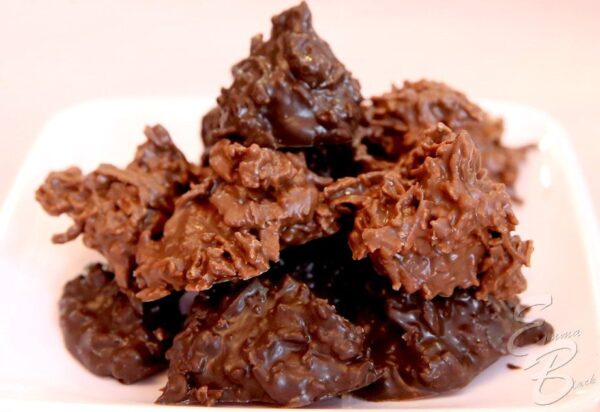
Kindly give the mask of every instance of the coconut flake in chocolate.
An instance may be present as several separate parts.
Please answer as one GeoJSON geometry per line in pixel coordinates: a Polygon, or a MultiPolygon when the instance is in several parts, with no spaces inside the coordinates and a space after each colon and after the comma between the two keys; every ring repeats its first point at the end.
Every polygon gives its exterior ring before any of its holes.
{"type": "Polygon", "coordinates": [[[518,300],[503,301],[490,297],[485,301],[475,299],[473,291],[457,290],[449,298],[437,297],[429,301],[419,295],[393,290],[388,279],[377,275],[368,260],[354,261],[346,240],[346,234],[341,233],[285,250],[279,264],[266,276],[279,276],[286,273],[307,285],[316,296],[327,299],[339,314],[365,330],[370,355],[381,375],[377,381],[354,394],[370,400],[409,399],[445,393],[464,387],[492,363],[509,352],[508,344],[513,335],[517,346],[548,342],[553,332],[551,326],[541,320],[527,322],[522,319],[518,300]]]}
{"type": "Polygon", "coordinates": [[[477,298],[484,299],[491,294],[500,299],[510,298],[525,290],[526,282],[521,272],[521,267],[528,264],[532,248],[531,242],[522,240],[512,232],[518,222],[512,211],[510,198],[503,185],[492,182],[481,167],[480,154],[466,131],[456,134],[441,123],[425,132],[424,143],[416,148],[406,160],[406,167],[368,173],[352,178],[340,179],[325,190],[334,205],[352,205],[356,210],[353,229],[348,239],[356,260],[369,256],[380,274],[390,277],[394,290],[402,287],[409,293],[420,291],[428,300],[438,295],[451,296],[455,288],[477,287],[477,298]]]}
{"type": "Polygon", "coordinates": [[[466,96],[442,83],[424,80],[416,82],[405,82],[402,88],[393,87],[391,91],[380,96],[373,97],[369,103],[363,106],[366,127],[362,132],[362,144],[358,149],[358,160],[362,161],[367,170],[379,170],[390,166],[415,147],[422,143],[424,136],[423,131],[439,122],[443,123],[456,132],[467,131],[482,154],[482,163],[493,181],[504,183],[512,195],[518,174],[518,166],[524,159],[526,148],[506,148],[501,141],[503,126],[502,121],[489,115],[478,106],[468,100],[466,96]]]}
{"type": "Polygon", "coordinates": [[[48,214],[55,216],[66,214],[73,219],[73,224],[65,233],[55,235],[52,239],[54,243],[65,243],[82,234],[85,245],[100,252],[107,260],[121,288],[127,288],[130,283],[130,275],[134,267],[137,245],[142,232],[152,236],[159,235],[166,220],[172,212],[177,197],[189,186],[192,168],[183,155],[175,146],[166,130],[159,126],[144,129],[148,141],[138,147],[134,160],[123,170],[109,164],[102,164],[93,172],[84,176],[79,168],[72,167],[63,171],[50,173],[45,182],[36,192],[36,198],[48,214]]]}
{"type": "Polygon", "coordinates": [[[238,279],[248,279],[267,271],[271,262],[278,261],[280,249],[334,233],[337,229],[336,217],[325,203],[322,188],[331,181],[309,171],[302,155],[282,152],[253,145],[248,147],[222,139],[211,148],[208,157],[209,165],[200,171],[200,183],[179,199],[174,214],[165,225],[164,236],[158,242],[145,235],[138,252],[138,267],[135,273],[137,285],[142,291],[137,295],[144,300],[152,300],[168,294],[172,290],[199,291],[209,289],[213,284],[238,279]]]}
{"type": "Polygon", "coordinates": [[[517,224],[509,198],[524,151],[505,148],[501,142],[502,122],[491,117],[460,93],[440,83],[424,81],[406,84],[362,105],[359,85],[313,30],[309,8],[303,3],[274,17],[270,39],[253,38],[249,57],[232,67],[233,83],[221,92],[216,107],[202,118],[202,137],[206,147],[201,166],[190,165],[161,126],[146,129],[148,142],[139,147],[134,161],[123,170],[106,164],[85,177],[77,167],[50,174],[35,196],[50,215],[67,214],[75,223],[66,233],[54,236],[54,243],[64,243],[82,234],[85,245],[104,254],[110,268],[92,264],[82,276],[66,284],[60,303],[61,326],[67,349],[91,372],[130,384],[162,369],[169,358],[168,380],[158,403],[203,405],[253,403],[295,407],[350,393],[370,400],[405,399],[437,395],[462,388],[507,351],[512,336],[517,346],[549,340],[553,328],[541,320],[529,324],[520,319],[517,294],[526,288],[521,268],[528,263],[532,245],[513,233],[517,224]],[[180,307],[187,308],[196,297],[184,329],[180,307]]]}
{"type": "Polygon", "coordinates": [[[359,391],[356,395],[371,400],[408,399],[437,395],[463,388],[485,369],[501,357],[508,354],[511,337],[515,336],[518,346],[546,343],[553,333],[552,327],[546,322],[539,320],[529,323],[522,321],[518,315],[517,301],[501,301],[491,297],[486,301],[478,300],[469,291],[457,290],[451,297],[426,300],[417,294],[410,295],[404,292],[390,293],[385,300],[386,322],[374,321],[369,329],[368,338],[374,362],[383,373],[382,377],[371,386],[359,391]]]}

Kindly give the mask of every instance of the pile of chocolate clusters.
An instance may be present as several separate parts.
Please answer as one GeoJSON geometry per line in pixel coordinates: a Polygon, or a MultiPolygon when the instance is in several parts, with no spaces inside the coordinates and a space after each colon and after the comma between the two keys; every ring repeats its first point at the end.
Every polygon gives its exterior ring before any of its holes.
{"type": "Polygon", "coordinates": [[[502,124],[458,92],[440,83],[421,80],[364,101],[357,82],[313,30],[309,8],[303,3],[273,18],[270,39],[253,38],[249,57],[233,66],[233,84],[223,89],[215,107],[202,120],[202,139],[206,149],[197,165],[188,161],[160,125],[145,129],[147,141],[138,148],[133,161],[123,169],[105,163],[86,176],[76,167],[50,174],[35,196],[49,215],[69,215],[74,225],[52,239],[60,244],[82,236],[85,245],[103,254],[107,264],[93,264],[65,286],[60,305],[60,321],[67,349],[91,372],[130,384],[168,368],[168,380],[157,402],[172,404],[258,403],[299,407],[327,398],[348,394],[370,400],[406,399],[436,395],[464,387],[478,374],[509,351],[509,346],[546,342],[553,329],[543,321],[523,322],[517,296],[527,288],[521,270],[529,261],[533,244],[514,233],[518,222],[511,208],[518,167],[525,151],[502,146],[502,124]]]}

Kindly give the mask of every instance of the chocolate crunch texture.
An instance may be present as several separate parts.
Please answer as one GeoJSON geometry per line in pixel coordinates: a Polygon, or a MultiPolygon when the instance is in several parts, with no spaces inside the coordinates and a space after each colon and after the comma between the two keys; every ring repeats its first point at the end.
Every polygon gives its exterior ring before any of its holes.
{"type": "Polygon", "coordinates": [[[260,404],[297,407],[340,396],[355,396],[374,401],[435,396],[461,389],[508,351],[508,343],[514,336],[518,345],[546,342],[552,335],[552,326],[540,320],[530,323],[519,318],[518,294],[526,289],[524,272],[533,250],[532,241],[521,239],[513,206],[515,182],[527,149],[508,149],[502,142],[503,124],[460,93],[441,83],[429,81],[408,82],[380,96],[363,99],[358,83],[313,28],[310,9],[303,3],[274,17],[270,38],[254,37],[249,56],[232,67],[233,82],[222,90],[214,108],[203,116],[201,133],[205,149],[198,165],[185,159],[162,126],[150,127],[132,162],[124,168],[103,164],[87,175],[75,167],[50,174],[35,195],[49,215],[68,215],[74,223],[67,231],[52,238],[58,244],[81,236],[85,245],[102,253],[107,265],[91,265],[84,275],[66,284],[61,301],[61,327],[68,351],[90,372],[131,384],[168,367],[168,379],[158,402],[177,404],[260,404]]]}

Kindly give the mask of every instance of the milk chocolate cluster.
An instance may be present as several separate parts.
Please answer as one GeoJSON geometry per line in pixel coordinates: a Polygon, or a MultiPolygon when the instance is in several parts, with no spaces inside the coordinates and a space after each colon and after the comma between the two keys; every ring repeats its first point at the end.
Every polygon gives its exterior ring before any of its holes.
{"type": "Polygon", "coordinates": [[[420,292],[429,300],[438,295],[450,296],[456,288],[476,288],[476,297],[485,299],[489,294],[506,300],[525,290],[526,282],[520,268],[529,262],[532,246],[531,241],[524,241],[512,233],[518,222],[512,210],[510,198],[502,184],[493,182],[481,164],[481,155],[467,132],[463,130],[457,134],[441,123],[423,132],[422,138],[425,142],[408,152],[392,167],[350,178],[342,178],[327,187],[327,196],[337,208],[346,208],[354,218],[353,228],[349,236],[349,243],[355,259],[370,257],[378,271],[389,278],[394,289],[402,287],[409,293],[420,292]]]}
{"type": "Polygon", "coordinates": [[[548,341],[553,328],[543,321],[525,322],[516,296],[527,288],[522,268],[528,264],[533,245],[515,232],[519,223],[512,209],[515,178],[525,150],[502,146],[502,123],[444,84],[425,81],[407,84],[379,97],[363,100],[358,83],[313,29],[309,8],[303,3],[273,18],[271,38],[254,37],[249,56],[233,67],[233,83],[222,91],[215,108],[203,117],[201,135],[206,148],[199,164],[187,160],[161,126],[146,128],[147,142],[138,147],[134,160],[124,168],[103,164],[87,175],[75,167],[50,174],[35,196],[49,215],[69,215],[74,225],[52,239],[60,244],[82,236],[85,245],[103,254],[107,265],[90,265],[84,274],[66,284],[60,303],[60,322],[67,349],[91,372],[130,384],[168,368],[167,382],[157,402],[169,404],[265,404],[296,407],[347,394],[374,401],[432,396],[462,388],[496,360],[509,353],[509,341],[519,346],[548,341]]]}

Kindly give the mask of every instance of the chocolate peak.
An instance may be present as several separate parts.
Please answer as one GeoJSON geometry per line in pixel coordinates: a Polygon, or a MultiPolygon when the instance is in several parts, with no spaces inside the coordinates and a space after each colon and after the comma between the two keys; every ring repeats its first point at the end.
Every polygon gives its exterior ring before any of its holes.
{"type": "Polygon", "coordinates": [[[232,69],[233,83],[229,88],[223,89],[216,108],[203,119],[202,136],[206,146],[211,146],[224,137],[249,145],[255,143],[261,146],[274,148],[293,147],[307,147],[326,144],[349,144],[358,125],[361,114],[359,105],[361,98],[359,84],[336,58],[327,43],[318,36],[312,26],[311,15],[306,3],[296,6],[271,19],[273,26],[270,39],[265,42],[260,34],[253,38],[249,57],[236,64],[232,69]]]}

